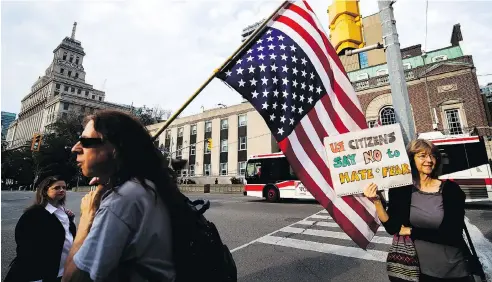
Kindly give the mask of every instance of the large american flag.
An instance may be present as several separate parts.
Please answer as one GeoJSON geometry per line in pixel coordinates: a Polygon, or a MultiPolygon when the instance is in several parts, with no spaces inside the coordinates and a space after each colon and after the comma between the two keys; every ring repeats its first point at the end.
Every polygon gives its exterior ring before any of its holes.
{"type": "Polygon", "coordinates": [[[237,91],[254,106],[264,119],[296,174],[305,186],[320,204],[327,209],[333,219],[347,235],[363,249],[367,247],[379,226],[374,205],[363,196],[353,196],[337,197],[333,188],[323,143],[324,137],[367,128],[366,122],[354,90],[334,49],[328,40],[315,14],[306,1],[297,1],[286,5],[253,40],[250,47],[238,54],[232,63],[216,75],[237,91]]]}

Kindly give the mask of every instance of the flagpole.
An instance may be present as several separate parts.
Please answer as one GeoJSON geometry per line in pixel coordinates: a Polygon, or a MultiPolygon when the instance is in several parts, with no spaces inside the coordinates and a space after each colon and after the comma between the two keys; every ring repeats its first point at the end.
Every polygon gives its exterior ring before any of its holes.
{"type": "Polygon", "coordinates": [[[286,4],[291,2],[288,0],[286,0],[252,33],[250,37],[241,44],[236,50],[231,57],[228,58],[218,69],[214,70],[213,74],[188,98],[185,102],[164,124],[156,133],[152,138],[154,142],[160,134],[179,116],[182,112],[201,92],[215,77],[217,73],[227,67],[242,50],[250,46],[255,39],[258,34],[261,33],[266,26],[270,21],[286,4]]]}

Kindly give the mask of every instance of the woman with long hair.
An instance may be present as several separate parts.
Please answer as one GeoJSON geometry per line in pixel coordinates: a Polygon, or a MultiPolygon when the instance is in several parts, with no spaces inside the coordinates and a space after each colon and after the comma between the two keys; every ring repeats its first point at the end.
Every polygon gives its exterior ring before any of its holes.
{"type": "Polygon", "coordinates": [[[441,162],[441,155],[437,147],[428,140],[417,139],[412,141],[407,147],[407,152],[411,166],[414,184],[405,187],[393,188],[389,190],[388,208],[386,211],[378,194],[376,184],[371,184],[364,188],[364,195],[373,200],[378,216],[387,232],[392,235],[397,234],[404,236],[410,236],[414,243],[420,266],[420,282],[431,281],[450,281],[460,282],[468,281],[469,272],[466,259],[468,252],[463,236],[465,208],[465,195],[458,184],[452,181],[442,181],[438,179],[441,162]]]}
{"type": "Polygon", "coordinates": [[[42,180],[36,188],[36,194],[34,204],[27,208],[19,220],[15,228],[16,256],[12,262],[8,273],[4,281],[20,282],[29,281],[39,281],[48,282],[61,281],[64,271],[64,265],[76,233],[76,228],[74,222],[74,214],[69,210],[65,208],[66,192],[66,183],[60,176],[49,176],[42,180]]]}

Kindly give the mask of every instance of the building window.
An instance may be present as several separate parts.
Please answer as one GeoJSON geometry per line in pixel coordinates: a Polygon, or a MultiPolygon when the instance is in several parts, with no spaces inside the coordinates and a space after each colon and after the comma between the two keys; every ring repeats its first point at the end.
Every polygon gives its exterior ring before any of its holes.
{"type": "Polygon", "coordinates": [[[375,120],[370,120],[372,121],[368,121],[367,124],[369,128],[372,128],[376,126],[377,121],[375,120]]]}
{"type": "Polygon", "coordinates": [[[71,53],[70,57],[69,62],[73,62],[74,57],[71,53]]]}
{"type": "Polygon", "coordinates": [[[56,84],[56,89],[60,89],[61,87],[61,85],[60,84],[56,84]]]}
{"type": "Polygon", "coordinates": [[[187,177],[187,172],[189,172],[185,169],[183,169],[182,172],[182,177],[187,177]]]}
{"type": "Polygon", "coordinates": [[[171,135],[171,131],[170,130],[166,130],[165,136],[167,136],[164,138],[169,139],[170,139],[171,135]]]}
{"type": "Polygon", "coordinates": [[[64,89],[64,91],[69,91],[69,87],[67,86],[65,86],[64,89]]]}
{"type": "Polygon", "coordinates": [[[227,163],[220,163],[220,175],[223,176],[227,175],[227,163]]]}
{"type": "Polygon", "coordinates": [[[78,78],[79,76],[79,74],[77,72],[75,75],[75,78],[78,78]]]}
{"type": "Polygon", "coordinates": [[[79,89],[77,90],[77,94],[81,94],[81,91],[83,90],[79,89]]]}
{"type": "Polygon", "coordinates": [[[191,144],[190,149],[190,155],[195,155],[196,153],[196,144],[191,144]]]}
{"type": "Polygon", "coordinates": [[[228,127],[228,119],[222,119],[220,123],[221,123],[221,129],[227,129],[228,127]]]}
{"type": "Polygon", "coordinates": [[[359,58],[360,68],[364,68],[368,67],[368,63],[367,52],[361,52],[363,53],[359,53],[359,58]]]}
{"type": "Polygon", "coordinates": [[[247,124],[247,116],[245,115],[239,115],[238,118],[238,127],[246,126],[247,124]]]}
{"type": "Polygon", "coordinates": [[[61,59],[66,60],[67,56],[67,52],[64,52],[63,54],[63,58],[61,59]]]}
{"type": "Polygon", "coordinates": [[[177,170],[176,172],[176,176],[179,177],[181,177],[181,170],[177,170]]]}
{"type": "Polygon", "coordinates": [[[92,95],[92,99],[95,99],[95,95],[92,95]]]}
{"type": "Polygon", "coordinates": [[[222,140],[221,141],[221,152],[227,152],[228,150],[228,140],[226,139],[222,140]]]}
{"type": "Polygon", "coordinates": [[[243,137],[239,137],[239,148],[240,152],[242,150],[246,150],[247,148],[247,139],[244,135],[243,137]]]}
{"type": "Polygon", "coordinates": [[[431,59],[432,62],[437,62],[447,60],[447,56],[445,55],[438,55],[440,56],[436,56],[431,59]]]}
{"type": "Polygon", "coordinates": [[[181,137],[183,136],[184,129],[185,128],[181,127],[179,128],[178,129],[178,135],[176,136],[181,137]]]}
{"type": "Polygon", "coordinates": [[[98,101],[102,101],[102,97],[97,98],[100,100],[98,101]]]}
{"type": "Polygon", "coordinates": [[[191,127],[190,132],[191,130],[191,135],[196,135],[197,133],[197,126],[198,125],[195,124],[191,125],[191,127]]]}
{"type": "Polygon", "coordinates": [[[208,147],[206,140],[204,143],[205,143],[204,154],[210,154],[211,152],[211,151],[208,147]]]}
{"type": "Polygon", "coordinates": [[[404,63],[403,65],[403,69],[406,70],[413,68],[411,67],[413,66],[409,63],[404,63]]]}
{"type": "Polygon", "coordinates": [[[62,67],[60,70],[61,75],[62,74],[64,74],[64,69],[62,67]]]}
{"type": "Polygon", "coordinates": [[[189,165],[189,176],[195,176],[195,165],[189,165]]]}
{"type": "Polygon", "coordinates": [[[238,171],[239,175],[245,175],[246,167],[246,163],[244,160],[243,162],[239,162],[238,165],[238,171]]]}
{"type": "Polygon", "coordinates": [[[64,103],[63,106],[64,111],[65,110],[69,110],[69,103],[64,103]]]}
{"type": "Polygon", "coordinates": [[[445,112],[447,123],[447,127],[450,135],[459,134],[463,134],[462,125],[460,117],[459,110],[457,109],[451,109],[449,110],[445,110],[445,112]]]}
{"type": "Polygon", "coordinates": [[[90,92],[86,90],[85,93],[86,98],[87,97],[89,93],[90,92]]]}
{"type": "Polygon", "coordinates": [[[182,145],[178,145],[177,148],[177,152],[176,156],[178,157],[182,157],[182,145]]]}
{"type": "Polygon", "coordinates": [[[75,92],[75,88],[73,87],[71,87],[71,92],[74,93],[75,92]]]}
{"type": "Polygon", "coordinates": [[[69,71],[68,72],[68,76],[71,77],[71,73],[73,72],[69,71]]]}
{"type": "Polygon", "coordinates": [[[211,168],[211,164],[204,164],[204,176],[210,176],[211,168]]]}
{"type": "Polygon", "coordinates": [[[54,97],[55,96],[59,95],[59,91],[55,91],[54,93],[54,97]]]}
{"type": "Polygon", "coordinates": [[[205,124],[205,132],[211,132],[212,130],[212,122],[210,121],[206,121],[205,124]]]}
{"type": "Polygon", "coordinates": [[[78,66],[79,63],[79,58],[77,55],[75,62],[78,66]]]}
{"type": "Polygon", "coordinates": [[[381,124],[384,125],[396,124],[396,118],[394,108],[391,106],[386,106],[381,110],[380,115],[381,124]]]}

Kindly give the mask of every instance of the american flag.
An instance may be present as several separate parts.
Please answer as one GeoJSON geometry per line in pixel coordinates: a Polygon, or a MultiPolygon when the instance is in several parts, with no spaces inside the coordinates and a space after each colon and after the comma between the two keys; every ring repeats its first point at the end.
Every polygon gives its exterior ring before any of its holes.
{"type": "Polygon", "coordinates": [[[333,219],[341,228],[358,245],[365,250],[379,226],[374,205],[367,198],[360,196],[337,197],[333,188],[323,144],[324,137],[367,128],[366,122],[361,110],[359,102],[354,90],[334,49],[329,42],[316,16],[306,1],[298,1],[286,5],[252,41],[252,45],[237,55],[232,63],[216,75],[237,91],[254,106],[264,119],[296,174],[305,186],[315,198],[329,213],[333,219]]]}

